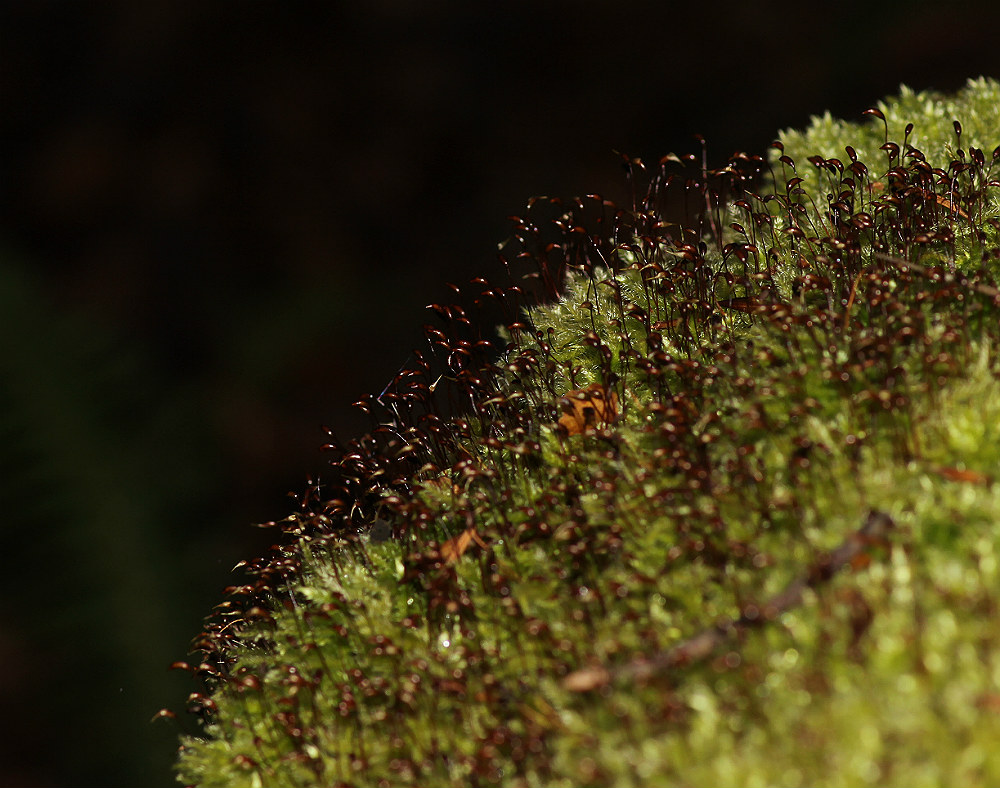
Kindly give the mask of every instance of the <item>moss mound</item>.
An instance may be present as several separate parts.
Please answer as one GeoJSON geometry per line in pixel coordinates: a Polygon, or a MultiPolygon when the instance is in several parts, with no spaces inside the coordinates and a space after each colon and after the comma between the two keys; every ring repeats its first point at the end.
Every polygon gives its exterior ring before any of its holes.
{"type": "Polygon", "coordinates": [[[466,306],[434,306],[443,322],[427,328],[428,345],[381,396],[358,403],[373,415],[372,434],[332,451],[331,480],[311,488],[282,528],[286,544],[255,563],[196,642],[209,689],[191,700],[205,719],[203,737],[183,741],[178,776],[198,785],[651,785],[996,784],[1000,775],[1000,635],[997,627],[1000,439],[1000,293],[997,289],[999,183],[991,173],[1000,142],[1000,84],[979,79],[951,98],[902,90],[856,125],[819,117],[806,132],[784,132],[768,158],[740,154],[716,172],[671,155],[654,167],[628,162],[638,197],[627,211],[594,196],[567,203],[536,200],[504,249],[511,280],[500,287],[478,278],[466,306]],[[489,341],[471,312],[491,304],[506,314],[502,341],[489,341]]]}

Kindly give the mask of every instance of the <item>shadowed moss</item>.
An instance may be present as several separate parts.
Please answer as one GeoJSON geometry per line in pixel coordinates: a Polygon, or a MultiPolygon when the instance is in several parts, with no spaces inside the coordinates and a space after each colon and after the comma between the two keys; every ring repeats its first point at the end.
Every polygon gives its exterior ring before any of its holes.
{"type": "Polygon", "coordinates": [[[374,418],[371,435],[332,450],[332,481],[306,491],[299,511],[280,524],[288,543],[256,563],[196,642],[211,691],[192,700],[205,719],[204,737],[183,741],[179,778],[200,785],[462,784],[558,785],[713,784],[991,784],[1000,776],[998,662],[995,476],[1000,460],[997,384],[1000,294],[995,288],[997,185],[992,179],[993,146],[1000,142],[995,83],[980,79],[953,99],[903,92],[860,126],[819,118],[806,133],[783,133],[770,160],[739,154],[718,172],[693,171],[677,156],[631,173],[646,194],[628,211],[598,199],[535,202],[504,249],[512,279],[501,287],[477,278],[474,304],[435,307],[445,325],[427,328],[428,345],[381,396],[359,403],[374,418]],[[696,192],[702,209],[683,226],[666,221],[661,209],[675,189],[696,192]],[[478,334],[473,308],[498,302],[509,316],[499,344],[478,334]],[[560,417],[599,393],[605,406],[576,423],[560,417]]]}

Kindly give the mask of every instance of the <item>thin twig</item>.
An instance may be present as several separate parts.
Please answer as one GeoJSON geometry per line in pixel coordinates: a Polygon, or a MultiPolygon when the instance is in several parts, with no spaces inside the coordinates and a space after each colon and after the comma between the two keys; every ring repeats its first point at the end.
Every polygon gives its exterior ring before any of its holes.
{"type": "Polygon", "coordinates": [[[820,586],[831,580],[843,567],[863,565],[869,558],[868,553],[872,548],[887,546],[889,534],[895,526],[893,520],[883,512],[871,511],[864,525],[846,538],[844,542],[832,551],[822,556],[807,573],[797,578],[782,591],[762,606],[747,606],[738,620],[719,623],[706,629],[678,645],[647,657],[638,657],[618,667],[597,666],[584,668],[568,675],[562,682],[565,689],[576,692],[585,692],[600,688],[615,680],[642,681],[663,673],[673,668],[703,661],[725,643],[749,629],[760,627],[801,604],[805,590],[820,586]]]}
{"type": "Polygon", "coordinates": [[[850,292],[848,302],[845,308],[843,323],[843,328],[845,331],[849,328],[850,318],[850,314],[856,295],[859,282],[862,275],[862,271],[859,271],[853,282],[850,292]]]}

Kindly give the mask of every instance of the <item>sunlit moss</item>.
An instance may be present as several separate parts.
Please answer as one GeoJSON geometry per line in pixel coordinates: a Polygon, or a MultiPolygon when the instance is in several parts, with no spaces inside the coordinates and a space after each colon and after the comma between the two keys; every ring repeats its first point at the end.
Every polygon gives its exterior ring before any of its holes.
{"type": "Polygon", "coordinates": [[[806,134],[783,134],[784,155],[834,157],[852,145],[865,170],[823,163],[803,182],[767,181],[764,159],[741,156],[697,185],[712,200],[725,185],[733,226],[714,236],[715,221],[676,232],[656,214],[671,162],[655,175],[646,204],[587,228],[589,205],[556,206],[556,245],[532,221],[521,221],[512,260],[533,259],[538,269],[505,290],[477,281],[484,297],[521,306],[530,284],[551,297],[512,316],[494,357],[470,340],[466,312],[441,306],[450,333],[428,329],[435,357],[421,355],[369,409],[375,430],[334,455],[330,487],[312,490],[283,528],[289,545],[251,567],[251,580],[197,641],[213,693],[198,702],[207,719],[203,738],[184,740],[180,779],[203,785],[655,785],[993,784],[1000,775],[1000,758],[991,744],[1000,732],[1000,633],[995,632],[1000,505],[996,499],[1000,309],[992,269],[997,193],[986,162],[967,147],[965,170],[940,123],[960,120],[969,142],[990,151],[997,85],[979,80],[953,99],[906,92],[882,106],[890,134],[912,112],[912,140],[925,140],[931,176],[915,154],[894,161],[882,150],[886,127],[819,119],[806,134]],[[559,425],[562,398],[593,383],[615,396],[615,412],[578,431],[559,425]],[[948,171],[964,178],[960,202],[935,198],[948,171]]]}

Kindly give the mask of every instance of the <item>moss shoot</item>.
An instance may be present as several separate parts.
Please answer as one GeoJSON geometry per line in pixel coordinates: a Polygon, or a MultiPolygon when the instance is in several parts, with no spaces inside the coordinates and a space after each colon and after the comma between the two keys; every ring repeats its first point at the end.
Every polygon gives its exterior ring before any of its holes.
{"type": "Polygon", "coordinates": [[[737,154],[720,170],[705,170],[699,157],[668,156],[655,165],[625,159],[636,200],[624,209],[593,195],[570,202],[534,200],[503,249],[509,280],[473,280],[461,305],[433,305],[439,321],[426,327],[427,344],[382,395],[357,403],[372,417],[371,433],[346,445],[332,443],[326,482],[309,486],[271,555],[248,563],[246,584],[234,586],[194,644],[200,657],[189,666],[208,686],[191,700],[204,722],[201,736],[184,738],[177,768],[182,782],[204,786],[456,785],[568,786],[659,785],[994,785],[1000,782],[1000,566],[1000,383],[1000,182],[991,170],[1000,153],[1000,84],[981,78],[953,97],[903,90],[852,124],[821,116],[805,131],[784,131],[767,156],[737,154]]]}

